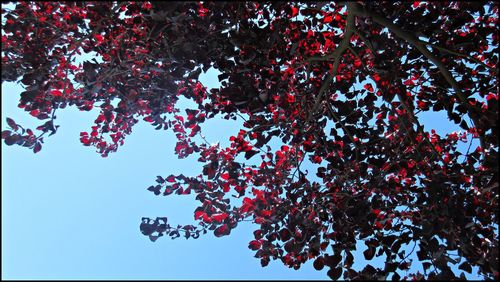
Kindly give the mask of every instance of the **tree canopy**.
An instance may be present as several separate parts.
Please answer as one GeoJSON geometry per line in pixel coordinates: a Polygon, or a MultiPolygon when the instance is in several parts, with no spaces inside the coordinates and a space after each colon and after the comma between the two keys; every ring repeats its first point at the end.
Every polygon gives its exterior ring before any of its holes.
{"type": "Polygon", "coordinates": [[[71,106],[87,112],[96,107],[100,112],[89,132],[81,132],[81,144],[94,147],[104,157],[116,151],[141,118],[159,130],[171,130],[177,138],[175,152],[180,159],[195,155],[204,167],[198,175],[160,175],[148,190],[157,195],[194,194],[201,205],[194,211],[194,224],[171,225],[165,217],[143,218],[140,231],[154,241],[161,236],[196,238],[210,230],[217,236],[226,236],[243,220],[252,220],[258,227],[249,246],[264,267],[273,259],[296,269],[310,259],[318,270],[329,267],[328,276],[333,279],[456,279],[474,271],[488,279],[499,279],[498,264],[498,4],[494,2],[308,2],[18,2],[13,9],[2,8],[2,81],[21,82],[25,89],[20,95],[19,106],[42,122],[34,131],[7,119],[10,129],[1,131],[5,144],[25,146],[38,153],[46,136],[57,132],[56,111],[71,106]],[[201,133],[205,120],[219,118],[245,121],[227,147],[207,142],[201,133]],[[440,134],[420,119],[428,112],[443,112],[458,130],[440,134]],[[200,74],[212,68],[219,71],[220,88],[208,89],[199,81],[200,74]],[[353,270],[353,252],[358,241],[364,242],[364,269],[353,270]],[[410,271],[414,251],[424,273],[410,271]],[[180,109],[178,102],[183,97],[196,103],[194,108],[180,109]],[[376,255],[386,258],[383,268],[369,263],[376,255]],[[85,54],[95,57],[80,63],[75,61],[85,54]],[[309,161],[315,172],[302,168],[309,161]]]}

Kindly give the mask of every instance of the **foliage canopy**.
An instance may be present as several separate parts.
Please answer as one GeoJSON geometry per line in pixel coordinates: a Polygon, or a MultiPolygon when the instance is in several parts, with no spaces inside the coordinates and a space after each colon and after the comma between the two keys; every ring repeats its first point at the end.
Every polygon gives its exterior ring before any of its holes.
{"type": "Polygon", "coordinates": [[[87,112],[96,106],[100,111],[90,132],[81,132],[80,141],[86,146],[94,146],[103,157],[117,150],[140,118],[159,129],[173,131],[178,140],[174,152],[182,159],[194,154],[204,166],[200,175],[178,175],[158,176],[157,183],[147,189],[158,195],[195,193],[200,205],[194,212],[195,225],[171,226],[164,217],[143,219],[140,230],[152,240],[162,236],[196,238],[210,230],[217,236],[227,235],[243,220],[251,219],[259,227],[249,245],[264,267],[274,258],[297,270],[306,260],[314,260],[315,269],[329,268],[328,276],[333,279],[401,278],[411,265],[409,257],[415,250],[425,273],[408,273],[406,278],[430,278],[451,279],[465,276],[449,266],[457,264],[459,269],[470,273],[473,266],[486,278],[498,278],[498,5],[485,2],[367,2],[296,2],[86,2],[19,2],[13,10],[2,9],[2,81],[18,81],[25,86],[18,106],[42,121],[37,134],[8,118],[9,129],[1,133],[6,145],[16,144],[40,151],[45,133],[55,134],[55,111],[70,106],[87,112]],[[201,134],[203,122],[216,117],[244,120],[244,126],[226,147],[208,144],[201,134]],[[419,119],[423,113],[445,111],[450,122],[463,129],[442,135],[426,129],[419,119]],[[198,80],[200,73],[211,68],[219,70],[220,89],[206,89],[198,80]],[[364,241],[366,265],[360,272],[353,269],[353,253],[359,240],[364,241]],[[181,111],[177,103],[181,97],[193,100],[198,107],[181,111]],[[386,257],[385,268],[374,267],[368,263],[375,256],[386,257]],[[75,59],[85,53],[99,58],[76,64],[75,59]],[[300,168],[304,160],[316,166],[316,171],[306,171],[300,168]],[[458,150],[459,143],[469,143],[467,150],[458,150]],[[276,149],[269,145],[277,139],[281,145],[276,149]]]}

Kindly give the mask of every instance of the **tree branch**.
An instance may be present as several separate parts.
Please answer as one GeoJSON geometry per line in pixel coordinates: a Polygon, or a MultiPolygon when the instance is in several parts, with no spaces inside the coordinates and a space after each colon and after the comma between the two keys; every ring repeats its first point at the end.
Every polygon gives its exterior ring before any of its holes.
{"type": "MultiPolygon", "coordinates": [[[[339,63],[342,56],[345,51],[349,46],[350,40],[354,31],[354,13],[349,12],[347,16],[346,25],[344,33],[344,37],[335,50],[332,54],[322,57],[324,59],[329,59],[333,58],[334,61],[331,74],[327,77],[323,84],[315,101],[312,111],[309,113],[307,121],[309,121],[317,109],[327,89],[330,85],[333,78],[337,75],[339,63]]],[[[349,2],[347,5],[348,12],[355,3],[349,2]]]]}
{"type": "Polygon", "coordinates": [[[376,53],[374,48],[370,41],[366,39],[359,30],[355,29],[355,32],[359,37],[371,51],[374,56],[376,53]]]}
{"type": "Polygon", "coordinates": [[[444,52],[466,58],[476,63],[481,65],[490,70],[496,75],[498,72],[497,73],[497,68],[488,66],[488,65],[473,57],[469,55],[460,53],[456,51],[448,49],[444,47],[438,46],[438,45],[427,42],[420,40],[418,41],[422,43],[422,44],[429,45],[432,47],[444,52]]]}
{"type": "MultiPolygon", "coordinates": [[[[462,92],[457,82],[454,78],[451,73],[437,57],[433,54],[411,33],[404,30],[386,18],[380,15],[368,10],[356,3],[350,3],[350,12],[360,16],[371,17],[376,22],[392,31],[397,36],[405,40],[412,45],[418,50],[437,67],[445,79],[450,85],[463,106],[467,109],[471,118],[474,122],[475,127],[479,124],[479,113],[469,104],[467,99],[462,92]]],[[[480,135],[479,139],[480,139],[481,146],[484,150],[486,145],[483,137],[480,135]]],[[[484,151],[483,156],[484,158],[484,151]]]]}

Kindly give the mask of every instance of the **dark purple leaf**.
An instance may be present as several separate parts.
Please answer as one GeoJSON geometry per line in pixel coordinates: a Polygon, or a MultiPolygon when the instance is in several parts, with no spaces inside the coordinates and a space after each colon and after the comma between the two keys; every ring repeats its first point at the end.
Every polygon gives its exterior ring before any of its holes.
{"type": "Polygon", "coordinates": [[[340,277],[342,273],[342,267],[335,267],[337,268],[332,268],[329,270],[328,270],[327,274],[330,278],[330,279],[334,280],[338,280],[340,277]]]}
{"type": "Polygon", "coordinates": [[[7,124],[15,131],[19,130],[18,129],[18,126],[13,119],[9,118],[6,118],[7,124]]]}
{"type": "Polygon", "coordinates": [[[37,142],[34,147],[33,150],[34,153],[38,153],[41,149],[42,147],[41,143],[37,142]]]}

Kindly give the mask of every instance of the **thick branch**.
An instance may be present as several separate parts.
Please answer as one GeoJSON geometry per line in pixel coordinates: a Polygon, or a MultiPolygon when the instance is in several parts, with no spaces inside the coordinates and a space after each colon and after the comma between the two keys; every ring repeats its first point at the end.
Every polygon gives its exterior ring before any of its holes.
{"type": "Polygon", "coordinates": [[[326,91],[329,87],[333,79],[337,74],[340,61],[343,54],[348,47],[350,42],[350,38],[351,38],[354,31],[354,14],[350,12],[350,10],[354,3],[349,2],[347,5],[348,14],[347,17],[345,30],[343,39],[333,53],[329,55],[323,57],[323,59],[334,59],[334,61],[331,74],[327,77],[322,86],[316,99],[312,110],[309,114],[308,121],[316,111],[326,91]]]}

